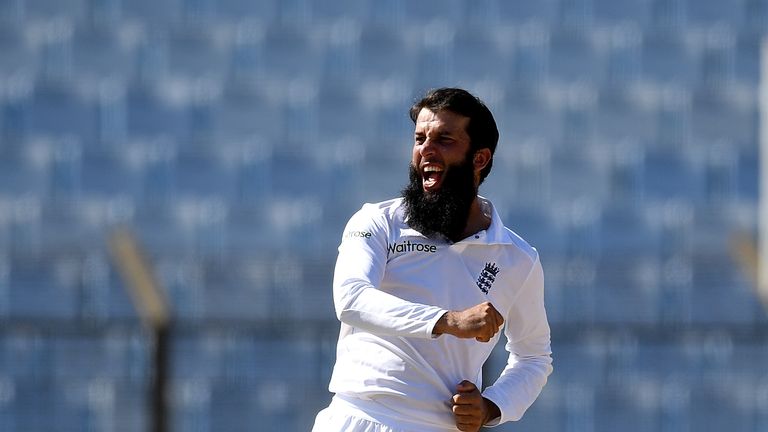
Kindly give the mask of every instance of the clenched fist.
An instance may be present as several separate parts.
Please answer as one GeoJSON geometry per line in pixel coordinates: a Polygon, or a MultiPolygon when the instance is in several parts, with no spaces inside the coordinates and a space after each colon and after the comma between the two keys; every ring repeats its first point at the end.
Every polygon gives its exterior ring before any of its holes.
{"type": "Polygon", "coordinates": [[[467,431],[476,432],[490,420],[500,416],[500,412],[497,406],[489,400],[483,397],[480,391],[473,382],[465,380],[458,384],[456,389],[457,393],[452,398],[452,410],[457,428],[462,431],[467,431]]]}
{"type": "Polygon", "coordinates": [[[485,302],[461,311],[450,311],[444,314],[436,324],[432,334],[438,335],[443,334],[449,334],[461,338],[474,338],[481,342],[486,342],[490,341],[503,325],[504,320],[501,315],[490,302],[485,302]]]}

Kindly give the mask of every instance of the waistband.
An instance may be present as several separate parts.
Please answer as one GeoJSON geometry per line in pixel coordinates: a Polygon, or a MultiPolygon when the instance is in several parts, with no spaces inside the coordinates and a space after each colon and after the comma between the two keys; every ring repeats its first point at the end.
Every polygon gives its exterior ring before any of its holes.
{"type": "MultiPolygon", "coordinates": [[[[332,399],[330,406],[347,413],[352,416],[378,423],[403,432],[452,432],[458,430],[454,427],[448,428],[433,424],[426,423],[413,419],[413,416],[409,416],[392,408],[395,397],[390,395],[375,395],[366,400],[347,395],[337,394],[332,399]]],[[[407,407],[410,401],[401,397],[397,397],[397,403],[405,408],[405,411],[410,411],[407,407]]]]}

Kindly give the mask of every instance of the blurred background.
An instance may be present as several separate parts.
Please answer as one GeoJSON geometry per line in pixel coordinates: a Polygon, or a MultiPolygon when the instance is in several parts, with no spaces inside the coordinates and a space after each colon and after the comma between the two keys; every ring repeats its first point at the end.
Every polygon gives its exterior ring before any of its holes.
{"type": "MultiPolygon", "coordinates": [[[[116,226],[130,226],[146,251],[172,313],[167,384],[170,431],[306,431],[331,397],[327,390],[338,329],[331,298],[332,270],[343,225],[362,204],[395,197],[406,180],[413,128],[406,111],[429,87],[462,86],[485,100],[495,115],[502,134],[493,170],[480,193],[492,199],[507,224],[540,250],[546,277],[546,300],[552,331],[555,370],[541,396],[522,421],[494,429],[501,431],[767,431],[768,423],[768,323],[751,278],[731,252],[734,235],[757,236],[760,43],[768,28],[768,1],[764,0],[111,0],[0,0],[0,431],[149,431],[154,338],[140,321],[105,241],[116,226]]],[[[487,366],[486,380],[499,373],[507,356],[499,346],[487,366]]]]}

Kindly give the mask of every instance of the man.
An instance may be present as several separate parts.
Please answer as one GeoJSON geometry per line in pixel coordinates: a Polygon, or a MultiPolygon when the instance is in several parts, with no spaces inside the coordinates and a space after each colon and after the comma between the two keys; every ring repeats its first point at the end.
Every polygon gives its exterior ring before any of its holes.
{"type": "Polygon", "coordinates": [[[431,91],[409,110],[415,125],[415,137],[408,185],[399,199],[365,205],[348,222],[339,249],[333,284],[335,309],[341,325],[337,349],[337,358],[329,388],[335,395],[329,407],[318,413],[313,431],[420,431],[477,431],[481,427],[519,419],[537,397],[552,370],[549,328],[544,307],[543,273],[536,250],[503,225],[491,202],[478,195],[478,187],[490,171],[499,133],[492,115],[481,101],[462,89],[442,88],[431,91]],[[504,328],[510,361],[493,385],[481,392],[482,368],[504,328]]]}

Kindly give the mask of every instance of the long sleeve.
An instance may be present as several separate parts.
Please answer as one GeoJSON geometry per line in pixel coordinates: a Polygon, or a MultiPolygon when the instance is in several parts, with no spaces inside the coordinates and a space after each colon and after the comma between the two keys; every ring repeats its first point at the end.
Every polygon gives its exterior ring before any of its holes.
{"type": "Polygon", "coordinates": [[[544,290],[543,271],[537,255],[534,265],[508,315],[505,335],[508,341],[505,348],[509,353],[508,363],[495,383],[483,392],[484,396],[497,404],[501,412],[501,417],[489,426],[513,420],[519,420],[539,395],[553,369],[552,364],[550,341],[550,331],[544,307],[544,290]]]}
{"type": "Polygon", "coordinates": [[[333,292],[336,315],[341,322],[349,326],[379,335],[384,335],[428,338],[432,337],[432,331],[439,318],[447,311],[438,307],[409,302],[380,290],[381,282],[384,276],[387,260],[387,247],[389,228],[387,220],[382,214],[366,211],[369,206],[365,206],[352,217],[345,228],[334,273],[333,292]]]}

